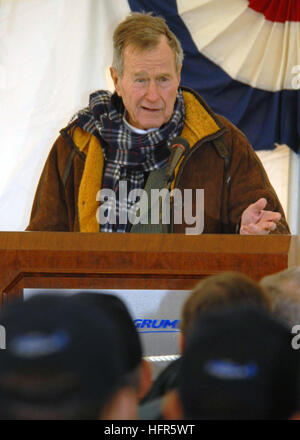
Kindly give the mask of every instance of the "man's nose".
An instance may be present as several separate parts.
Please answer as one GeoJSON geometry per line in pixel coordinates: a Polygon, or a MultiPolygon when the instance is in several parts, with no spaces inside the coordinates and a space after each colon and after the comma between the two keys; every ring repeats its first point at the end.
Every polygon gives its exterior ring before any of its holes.
{"type": "Polygon", "coordinates": [[[147,99],[152,102],[155,102],[159,98],[158,87],[155,81],[149,81],[148,86],[146,93],[146,99],[147,99]]]}

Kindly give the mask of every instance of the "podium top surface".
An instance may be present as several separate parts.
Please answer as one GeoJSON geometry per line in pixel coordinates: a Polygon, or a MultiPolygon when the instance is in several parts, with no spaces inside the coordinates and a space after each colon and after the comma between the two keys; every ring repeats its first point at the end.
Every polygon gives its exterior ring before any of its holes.
{"type": "Polygon", "coordinates": [[[224,253],[256,253],[285,254],[289,252],[292,244],[298,241],[298,237],[289,235],[276,235],[254,236],[218,234],[185,235],[183,234],[159,234],[87,233],[63,232],[10,232],[0,231],[0,250],[42,250],[65,251],[84,251],[155,252],[224,253]]]}

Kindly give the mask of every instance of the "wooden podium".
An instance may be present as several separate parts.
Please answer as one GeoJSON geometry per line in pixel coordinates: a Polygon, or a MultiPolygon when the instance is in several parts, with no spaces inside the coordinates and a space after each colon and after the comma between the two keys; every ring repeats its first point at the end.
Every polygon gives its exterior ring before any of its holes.
{"type": "Polygon", "coordinates": [[[69,289],[143,289],[160,289],[177,290],[193,288],[198,281],[205,276],[223,271],[236,270],[248,275],[257,281],[264,276],[284,269],[296,261],[298,241],[297,236],[280,235],[258,236],[220,235],[207,235],[189,236],[178,234],[127,234],[48,232],[0,232],[0,296],[1,304],[13,298],[22,298],[24,288],[69,289]]]}

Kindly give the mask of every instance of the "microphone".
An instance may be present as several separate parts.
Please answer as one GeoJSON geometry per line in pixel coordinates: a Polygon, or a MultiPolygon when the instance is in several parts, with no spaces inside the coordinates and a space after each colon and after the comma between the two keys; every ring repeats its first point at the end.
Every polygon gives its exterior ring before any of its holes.
{"type": "Polygon", "coordinates": [[[189,143],[184,137],[178,137],[180,136],[173,138],[172,144],[170,147],[171,152],[165,174],[164,179],[165,183],[167,184],[174,179],[174,171],[178,163],[182,156],[188,153],[190,148],[189,143]]]}

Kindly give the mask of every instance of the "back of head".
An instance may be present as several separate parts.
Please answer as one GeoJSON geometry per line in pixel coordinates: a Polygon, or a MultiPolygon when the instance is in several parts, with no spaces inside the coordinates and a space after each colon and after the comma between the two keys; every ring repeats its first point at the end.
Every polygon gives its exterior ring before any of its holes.
{"type": "Polygon", "coordinates": [[[78,302],[81,304],[87,304],[93,307],[95,312],[99,311],[101,317],[104,313],[109,318],[114,329],[114,334],[118,341],[118,355],[121,372],[123,379],[127,384],[135,387],[139,387],[139,367],[141,366],[142,358],[142,349],[141,342],[132,318],[124,302],[116,296],[105,293],[81,292],[78,294],[71,296],[72,301],[78,302]]]}
{"type": "Polygon", "coordinates": [[[260,282],[261,285],[270,299],[273,314],[278,317],[281,321],[290,327],[300,323],[300,267],[295,267],[293,268],[289,268],[280,272],[264,277],[260,282]]]}
{"type": "Polygon", "coordinates": [[[182,365],[179,382],[179,393],[186,419],[288,419],[298,407],[298,389],[299,354],[291,346],[291,336],[289,331],[269,314],[262,309],[252,306],[234,306],[200,314],[196,317],[187,342],[186,348],[182,357],[182,365]]]}
{"type": "Polygon", "coordinates": [[[6,349],[0,351],[0,419],[97,419],[114,394],[121,386],[121,373],[118,360],[118,342],[114,335],[114,327],[104,313],[96,312],[89,305],[72,303],[62,296],[39,295],[24,302],[8,306],[1,312],[0,321],[6,330],[6,349]]]}
{"type": "Polygon", "coordinates": [[[150,50],[158,45],[162,36],[166,37],[167,40],[170,47],[174,53],[177,73],[179,71],[183,60],[183,51],[180,42],[174,34],[169,28],[163,18],[158,16],[154,17],[151,13],[142,13],[134,12],[118,25],[114,32],[113,39],[113,46],[114,46],[112,67],[116,69],[121,77],[123,73],[123,56],[124,50],[128,45],[132,45],[141,50],[150,50]]]}
{"type": "Polygon", "coordinates": [[[225,272],[206,277],[197,284],[186,300],[183,307],[182,312],[181,329],[184,334],[187,334],[196,315],[201,312],[205,313],[218,307],[241,304],[248,305],[254,304],[270,311],[271,306],[270,300],[261,287],[247,276],[237,272],[225,272]]]}

